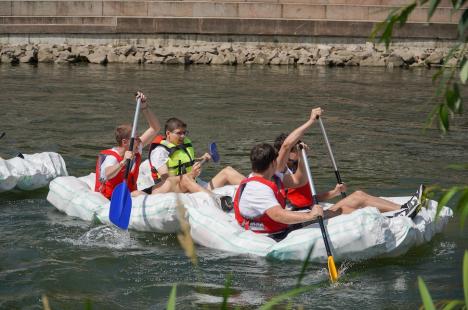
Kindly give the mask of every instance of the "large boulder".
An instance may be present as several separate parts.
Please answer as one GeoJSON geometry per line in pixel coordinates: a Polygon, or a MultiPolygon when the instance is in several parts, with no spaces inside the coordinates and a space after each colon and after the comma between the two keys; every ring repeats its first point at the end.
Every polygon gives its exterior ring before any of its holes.
{"type": "Polygon", "coordinates": [[[386,63],[387,67],[401,67],[405,66],[405,63],[402,57],[398,55],[393,53],[386,59],[386,63]]]}
{"type": "Polygon", "coordinates": [[[308,57],[304,55],[300,57],[297,62],[298,65],[312,65],[316,63],[314,62],[312,57],[308,57]]]}
{"type": "Polygon", "coordinates": [[[443,53],[439,51],[436,51],[432,53],[425,59],[425,63],[428,65],[441,65],[443,61],[444,57],[444,55],[443,53]]]}
{"type": "Polygon", "coordinates": [[[375,53],[375,54],[362,60],[361,59],[360,66],[382,67],[385,67],[386,65],[385,58],[380,55],[379,53],[375,53]]]}
{"type": "Polygon", "coordinates": [[[136,48],[132,45],[126,45],[119,48],[119,54],[121,54],[127,57],[129,55],[133,55],[137,52],[136,48]]]}
{"type": "Polygon", "coordinates": [[[24,54],[24,56],[20,57],[19,60],[22,63],[37,63],[37,50],[33,49],[34,50],[26,50],[24,54]]]}
{"type": "Polygon", "coordinates": [[[68,59],[71,53],[67,50],[56,50],[56,57],[54,62],[58,64],[64,63],[68,63],[68,59]]]}
{"type": "Polygon", "coordinates": [[[326,66],[330,64],[330,60],[326,57],[321,57],[317,60],[316,65],[322,66],[326,66]]]}
{"type": "Polygon", "coordinates": [[[219,55],[214,55],[211,61],[211,64],[216,65],[221,65],[228,64],[228,60],[225,58],[223,54],[217,54],[219,55]]]}
{"type": "Polygon", "coordinates": [[[152,64],[159,64],[163,63],[165,58],[150,54],[151,55],[145,56],[146,61],[145,62],[145,63],[152,64]]]}
{"type": "Polygon", "coordinates": [[[107,59],[108,63],[119,63],[120,61],[120,55],[117,54],[116,51],[112,51],[107,54],[107,59]]]}
{"type": "Polygon", "coordinates": [[[164,63],[167,64],[179,64],[179,59],[177,57],[173,56],[169,56],[165,57],[164,63]]]}
{"type": "Polygon", "coordinates": [[[98,50],[91,54],[87,56],[87,58],[90,63],[97,64],[105,65],[108,63],[107,54],[105,51],[98,49],[98,50]]]}
{"type": "Polygon", "coordinates": [[[262,52],[259,52],[255,57],[255,58],[253,62],[255,64],[260,64],[265,65],[269,63],[270,61],[269,56],[266,54],[262,52]]]}
{"type": "Polygon", "coordinates": [[[126,58],[126,63],[135,64],[139,64],[143,63],[143,54],[142,52],[138,52],[134,54],[136,55],[129,54],[126,58]]]}
{"type": "Polygon", "coordinates": [[[227,51],[225,54],[225,58],[227,62],[227,64],[232,65],[236,65],[237,63],[236,55],[234,53],[230,52],[227,51]]]}
{"type": "Polygon", "coordinates": [[[37,59],[38,57],[38,62],[43,63],[52,63],[55,61],[55,57],[50,49],[51,48],[40,48],[38,52],[37,59]]]}

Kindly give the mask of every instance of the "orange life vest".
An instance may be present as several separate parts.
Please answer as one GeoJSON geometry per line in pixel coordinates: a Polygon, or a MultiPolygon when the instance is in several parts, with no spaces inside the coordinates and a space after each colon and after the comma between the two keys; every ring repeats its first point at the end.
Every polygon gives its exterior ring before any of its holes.
{"type": "MultiPolygon", "coordinates": [[[[126,166],[122,167],[120,171],[113,179],[107,180],[102,183],[100,174],[101,170],[101,166],[107,156],[114,156],[120,163],[123,159],[119,153],[111,149],[107,149],[100,152],[96,164],[96,168],[95,191],[99,192],[107,198],[111,200],[112,192],[116,186],[123,182],[125,174],[126,166]]],[[[127,184],[129,188],[130,192],[137,190],[137,180],[139,172],[139,168],[141,161],[141,154],[137,153],[134,160],[134,167],[129,173],[127,180],[127,184]]]]}
{"type": "Polygon", "coordinates": [[[255,218],[245,218],[240,212],[239,204],[242,193],[247,183],[254,181],[259,182],[269,187],[273,192],[280,206],[284,209],[286,204],[284,194],[281,192],[284,191],[284,186],[281,180],[275,176],[277,182],[270,181],[262,177],[256,176],[244,179],[240,184],[236,192],[234,203],[235,216],[237,221],[243,228],[252,230],[257,233],[275,233],[283,231],[289,228],[287,224],[280,223],[275,221],[268,216],[266,212],[263,214],[255,218]]]}
{"type": "Polygon", "coordinates": [[[307,208],[313,205],[312,193],[311,192],[310,188],[309,183],[306,183],[306,184],[300,187],[296,188],[291,188],[287,189],[287,199],[293,207],[300,209],[305,208],[307,208]]]}

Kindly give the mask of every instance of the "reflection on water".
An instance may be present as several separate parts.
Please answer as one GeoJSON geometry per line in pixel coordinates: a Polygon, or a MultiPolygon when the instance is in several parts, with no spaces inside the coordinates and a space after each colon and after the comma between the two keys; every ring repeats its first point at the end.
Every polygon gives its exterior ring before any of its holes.
{"type": "MultiPolygon", "coordinates": [[[[1,130],[7,133],[0,145],[0,156],[7,157],[22,153],[57,151],[64,156],[70,175],[80,176],[93,171],[97,152],[113,144],[113,129],[116,124],[132,122],[134,109],[133,92],[139,88],[149,96],[151,107],[162,121],[173,115],[187,121],[196,148],[201,154],[211,140],[217,142],[222,166],[230,165],[247,174],[249,169],[248,152],[255,143],[273,140],[278,133],[290,131],[307,119],[312,107],[321,106],[325,111],[323,119],[342,176],[351,189],[363,189],[379,195],[407,195],[414,192],[419,183],[437,183],[447,186],[466,182],[466,172],[447,170],[447,163],[468,162],[468,122],[466,116],[454,119],[453,132],[442,139],[436,129],[421,130],[432,107],[431,70],[387,70],[380,68],[265,67],[155,66],[62,66],[41,64],[37,67],[0,65],[0,92],[1,130]]],[[[234,295],[230,303],[253,309],[277,294],[295,286],[301,267],[298,262],[279,262],[257,257],[236,255],[198,247],[199,265],[195,269],[184,256],[174,235],[134,232],[122,235],[105,226],[96,226],[58,213],[45,200],[47,190],[30,193],[11,193],[0,196],[0,234],[0,308],[40,308],[39,295],[48,294],[53,309],[81,309],[89,297],[97,309],[136,308],[164,308],[173,284],[178,283],[178,308],[209,308],[219,305],[227,273],[232,275],[234,295]]],[[[297,297],[293,304],[312,308],[386,308],[416,308],[420,303],[416,283],[417,275],[423,276],[435,298],[462,298],[461,281],[461,254],[468,244],[467,236],[459,233],[458,224],[455,220],[442,235],[400,257],[359,262],[339,267],[344,271],[338,286],[327,285],[328,272],[325,265],[310,265],[303,280],[304,285],[318,284],[319,288],[297,297]]],[[[312,149],[311,164],[319,191],[326,190],[334,186],[334,175],[318,126],[314,126],[303,139],[312,149]]],[[[221,166],[209,164],[203,174],[211,177],[221,166]]],[[[138,128],[146,126],[142,118],[138,128]]]]}

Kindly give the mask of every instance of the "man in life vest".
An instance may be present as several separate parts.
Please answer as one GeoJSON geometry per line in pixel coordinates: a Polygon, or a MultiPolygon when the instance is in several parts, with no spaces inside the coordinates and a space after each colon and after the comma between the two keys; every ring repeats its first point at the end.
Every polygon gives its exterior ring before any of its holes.
{"type": "MultiPolygon", "coordinates": [[[[422,189],[418,189],[417,193],[406,203],[401,206],[390,201],[370,195],[360,190],[356,191],[342,199],[329,209],[325,211],[325,217],[328,218],[342,214],[348,214],[358,209],[370,206],[376,207],[382,213],[391,211],[402,210],[398,215],[405,215],[413,218],[418,213],[421,197],[422,189]]],[[[285,188],[286,199],[292,210],[309,209],[313,204],[312,195],[308,181],[305,184],[297,188],[285,188]]],[[[287,162],[286,173],[294,174],[298,169],[302,160],[300,153],[299,143],[291,148],[287,162]]],[[[318,193],[317,197],[319,201],[325,201],[340,196],[341,192],[346,192],[347,188],[345,184],[337,184],[334,189],[322,193],[318,193]]],[[[280,134],[275,140],[274,145],[276,150],[279,150],[288,136],[285,134],[280,134]]]]}
{"type": "Polygon", "coordinates": [[[285,209],[286,205],[284,188],[296,188],[305,184],[307,179],[303,163],[295,174],[283,173],[291,149],[314,122],[317,116],[323,112],[319,107],[311,111],[310,119],[294,131],[286,138],[278,153],[270,144],[265,143],[257,145],[250,151],[250,159],[252,167],[252,172],[247,179],[243,180],[237,190],[234,202],[235,215],[239,224],[246,229],[259,233],[266,233],[276,240],[284,238],[293,224],[298,224],[314,220],[319,216],[323,216],[323,209],[318,205],[314,205],[309,212],[295,212],[285,209]]]}
{"type": "Polygon", "coordinates": [[[176,118],[169,118],[165,124],[165,136],[159,136],[154,140],[150,147],[149,160],[153,178],[157,188],[159,184],[166,181],[168,177],[185,175],[198,182],[202,188],[210,190],[229,184],[236,185],[240,183],[245,177],[234,169],[228,166],[223,169],[207,183],[197,179],[201,172],[201,160],[209,161],[212,157],[206,152],[202,157],[196,158],[194,149],[191,140],[187,137],[188,133],[187,126],[184,122],[176,118]]]}
{"type": "MultiPolygon", "coordinates": [[[[133,197],[144,193],[137,190],[137,181],[141,160],[142,148],[150,143],[156,136],[160,128],[160,124],[157,118],[151,110],[143,93],[138,92],[136,96],[141,98],[141,110],[149,125],[149,127],[141,136],[136,138],[133,150],[129,150],[132,126],[128,124],[118,126],[115,130],[115,137],[117,146],[101,151],[98,157],[96,165],[96,170],[95,191],[103,194],[106,198],[111,199],[112,193],[115,187],[123,182],[126,166],[127,159],[130,159],[131,169],[127,180],[127,184],[133,197]]],[[[176,192],[194,192],[202,190],[191,178],[170,178],[168,182],[153,191],[157,193],[176,192]]]]}

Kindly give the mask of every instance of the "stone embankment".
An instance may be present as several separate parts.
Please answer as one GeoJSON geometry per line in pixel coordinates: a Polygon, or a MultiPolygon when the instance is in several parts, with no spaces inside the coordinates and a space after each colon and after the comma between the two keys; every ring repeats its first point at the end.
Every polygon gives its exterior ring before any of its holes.
{"type": "Polygon", "coordinates": [[[104,45],[51,45],[47,44],[7,45],[0,45],[0,60],[2,64],[34,63],[55,63],[60,64],[85,62],[104,65],[114,63],[149,64],[177,64],[246,65],[254,64],[267,65],[311,65],[334,66],[366,66],[397,67],[438,66],[442,65],[453,66],[457,63],[457,56],[444,65],[444,58],[449,52],[449,47],[423,47],[397,46],[389,50],[385,50],[384,46],[371,43],[361,44],[329,44],[282,46],[260,45],[256,46],[238,45],[231,43],[206,43],[200,44],[163,46],[159,45],[151,46],[126,45],[122,46],[104,45]]]}

